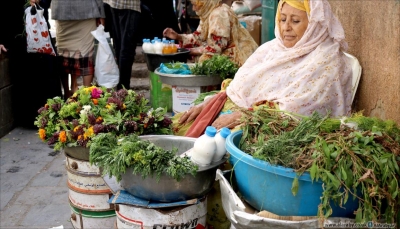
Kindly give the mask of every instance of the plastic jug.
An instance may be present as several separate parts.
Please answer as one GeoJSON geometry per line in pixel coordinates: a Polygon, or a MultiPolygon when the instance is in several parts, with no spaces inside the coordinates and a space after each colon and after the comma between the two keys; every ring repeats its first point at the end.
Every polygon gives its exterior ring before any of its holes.
{"type": "Polygon", "coordinates": [[[214,138],[217,132],[216,128],[212,126],[208,126],[205,131],[206,132],[195,141],[193,149],[191,153],[191,160],[195,163],[201,166],[206,166],[210,164],[211,163],[217,148],[217,146],[214,138]]]}
{"type": "Polygon", "coordinates": [[[225,147],[226,139],[227,137],[231,132],[229,128],[223,127],[215,136],[216,147],[216,152],[213,157],[212,162],[216,162],[222,159],[224,155],[225,155],[227,151],[225,147]]]}

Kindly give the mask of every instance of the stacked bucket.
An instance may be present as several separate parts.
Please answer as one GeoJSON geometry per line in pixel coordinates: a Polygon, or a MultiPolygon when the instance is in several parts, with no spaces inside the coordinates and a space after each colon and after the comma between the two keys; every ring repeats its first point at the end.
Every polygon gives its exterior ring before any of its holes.
{"type": "Polygon", "coordinates": [[[118,198],[125,199],[122,203],[116,204],[115,211],[117,218],[116,225],[117,229],[137,229],[170,228],[192,228],[201,229],[206,228],[207,206],[206,198],[198,199],[191,201],[185,201],[170,203],[145,203],[131,202],[126,199],[135,199],[135,197],[128,193],[124,193],[122,198],[121,197],[114,197],[113,201],[118,202],[118,198]],[[131,197],[124,198],[128,196],[131,197]]]}
{"type": "Polygon", "coordinates": [[[69,190],[69,201],[71,209],[71,222],[74,228],[78,229],[101,228],[113,228],[115,223],[116,216],[113,204],[109,204],[108,202],[113,193],[102,178],[100,169],[96,166],[90,165],[89,160],[89,149],[80,147],[69,147],[65,148],[67,176],[68,178],[67,183],[69,190]]]}

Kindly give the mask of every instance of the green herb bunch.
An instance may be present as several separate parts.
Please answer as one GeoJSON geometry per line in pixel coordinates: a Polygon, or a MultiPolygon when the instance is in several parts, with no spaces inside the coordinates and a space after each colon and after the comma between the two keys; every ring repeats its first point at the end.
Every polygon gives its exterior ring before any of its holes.
{"type": "Polygon", "coordinates": [[[186,156],[182,157],[176,155],[177,149],[167,150],[164,149],[147,140],[140,139],[137,135],[133,134],[128,135],[122,138],[118,138],[114,135],[110,133],[101,133],[93,138],[90,150],[90,155],[89,160],[91,164],[95,164],[103,170],[103,175],[115,176],[116,180],[120,182],[122,174],[124,174],[128,168],[132,168],[135,175],[140,175],[144,178],[151,176],[155,176],[159,180],[161,175],[164,173],[172,177],[178,181],[188,174],[195,175],[199,167],[191,162],[190,158],[186,156]]]}
{"type": "Polygon", "coordinates": [[[222,55],[213,55],[212,58],[206,60],[201,63],[197,63],[193,66],[190,69],[193,75],[202,75],[213,76],[218,75],[223,79],[230,78],[234,78],[235,75],[239,68],[237,64],[232,61],[229,57],[222,55]]]}
{"type": "MultiPolygon", "coordinates": [[[[355,218],[357,222],[365,223],[369,221],[393,223],[397,222],[397,213],[400,206],[399,198],[400,156],[400,128],[392,121],[366,117],[358,113],[344,119],[335,119],[328,116],[323,117],[315,113],[310,118],[274,109],[262,108],[255,111],[243,111],[243,134],[239,145],[240,149],[256,158],[266,161],[273,165],[280,165],[292,169],[300,175],[305,172],[309,173],[313,181],[324,182],[321,203],[316,211],[320,217],[326,218],[332,215],[332,201],[342,207],[350,198],[358,200],[359,206],[355,213],[355,218]]],[[[292,192],[295,196],[299,188],[298,178],[294,178],[292,186],[292,192]]]]}

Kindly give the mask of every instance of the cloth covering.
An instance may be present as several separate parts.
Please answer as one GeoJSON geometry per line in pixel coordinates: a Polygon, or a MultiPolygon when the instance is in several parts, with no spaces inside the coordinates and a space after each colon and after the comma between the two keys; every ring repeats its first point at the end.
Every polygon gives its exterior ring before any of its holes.
{"type": "MultiPolygon", "coordinates": [[[[347,44],[344,39],[344,31],[340,23],[333,13],[327,0],[309,0],[310,10],[308,26],[302,38],[291,48],[286,48],[283,44],[279,29],[279,14],[277,12],[275,32],[276,38],[260,46],[238,71],[227,89],[227,95],[236,105],[246,108],[261,100],[266,100],[277,103],[281,109],[305,115],[311,115],[314,110],[322,114],[326,114],[330,110],[333,116],[349,115],[351,108],[351,66],[343,53],[347,48],[347,44]]],[[[282,0],[278,7],[278,12],[282,7],[282,0]]]]}
{"type": "Polygon", "coordinates": [[[195,120],[187,132],[185,136],[190,137],[200,137],[204,132],[207,126],[211,125],[212,123],[218,115],[223,107],[227,99],[226,93],[223,91],[214,96],[204,109],[201,112],[195,120]]]}

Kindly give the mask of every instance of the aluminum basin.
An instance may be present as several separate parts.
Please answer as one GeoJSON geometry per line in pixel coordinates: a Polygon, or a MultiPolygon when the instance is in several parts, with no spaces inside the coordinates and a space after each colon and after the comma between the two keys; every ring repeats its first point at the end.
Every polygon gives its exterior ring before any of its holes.
{"type": "MultiPolygon", "coordinates": [[[[154,177],[149,176],[143,179],[141,175],[132,175],[132,169],[127,169],[120,182],[121,187],[134,196],[147,200],[158,202],[169,202],[182,201],[202,197],[210,191],[214,183],[218,167],[227,160],[227,155],[223,159],[208,166],[200,167],[199,168],[195,176],[188,174],[178,182],[173,178],[165,174],[162,175],[158,182],[155,175],[154,177]]],[[[192,148],[196,139],[196,138],[168,135],[144,135],[139,138],[153,142],[154,144],[167,150],[170,150],[174,147],[178,149],[177,156],[192,148]]]]}

